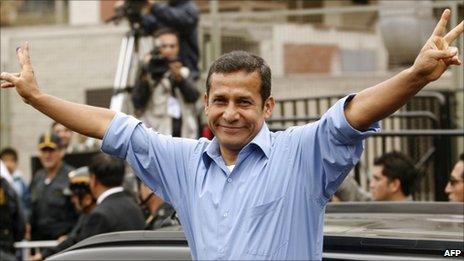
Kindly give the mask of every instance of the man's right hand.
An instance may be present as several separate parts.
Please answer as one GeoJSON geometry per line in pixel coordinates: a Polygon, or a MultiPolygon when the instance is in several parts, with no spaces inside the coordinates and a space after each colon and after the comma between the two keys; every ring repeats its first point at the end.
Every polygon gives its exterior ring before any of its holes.
{"type": "Polygon", "coordinates": [[[1,73],[0,79],[6,81],[1,84],[1,88],[10,88],[15,87],[20,96],[28,103],[36,109],[54,120],[62,124],[72,130],[86,136],[102,139],[105,132],[115,114],[116,113],[108,109],[70,102],[44,93],[39,89],[30,60],[29,53],[29,44],[26,42],[16,51],[21,70],[20,74],[1,73]]]}
{"type": "Polygon", "coordinates": [[[32,99],[40,94],[40,90],[37,83],[30,59],[29,52],[29,43],[28,42],[21,44],[21,47],[18,47],[16,51],[17,57],[21,68],[21,72],[13,74],[4,72],[0,74],[0,79],[6,82],[1,83],[1,88],[9,88],[16,87],[17,92],[23,99],[27,104],[32,99]]]}

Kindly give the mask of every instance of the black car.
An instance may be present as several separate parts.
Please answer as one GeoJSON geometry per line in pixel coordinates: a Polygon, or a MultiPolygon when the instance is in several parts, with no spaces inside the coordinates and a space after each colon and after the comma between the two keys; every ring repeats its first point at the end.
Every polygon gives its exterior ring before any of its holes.
{"type": "MultiPolygon", "coordinates": [[[[440,259],[453,260],[463,260],[464,244],[464,204],[456,203],[430,203],[418,202],[396,203],[389,202],[383,203],[332,203],[327,206],[324,230],[324,239],[323,260],[435,260],[440,259]]],[[[190,252],[184,235],[180,227],[168,227],[157,231],[145,231],[121,232],[98,235],[83,241],[58,254],[46,260],[191,260],[190,252]]]]}

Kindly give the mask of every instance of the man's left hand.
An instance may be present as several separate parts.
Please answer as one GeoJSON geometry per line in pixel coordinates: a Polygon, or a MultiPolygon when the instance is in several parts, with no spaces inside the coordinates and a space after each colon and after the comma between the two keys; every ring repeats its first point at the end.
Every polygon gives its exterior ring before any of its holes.
{"type": "Polygon", "coordinates": [[[446,9],[443,13],[439,22],[438,23],[431,36],[424,45],[416,59],[412,67],[412,71],[418,76],[420,80],[424,80],[427,82],[431,82],[438,79],[450,65],[461,65],[461,60],[459,59],[458,48],[448,46],[462,34],[464,28],[463,21],[445,35],[446,26],[451,14],[451,10],[446,9]]]}

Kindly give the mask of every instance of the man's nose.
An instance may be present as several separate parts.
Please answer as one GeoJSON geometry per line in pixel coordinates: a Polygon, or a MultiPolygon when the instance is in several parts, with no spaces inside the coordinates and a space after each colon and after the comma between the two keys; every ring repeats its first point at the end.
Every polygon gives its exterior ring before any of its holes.
{"type": "Polygon", "coordinates": [[[445,193],[449,194],[450,192],[451,194],[451,186],[450,182],[448,182],[445,188],[445,193]]]}
{"type": "Polygon", "coordinates": [[[239,116],[237,111],[233,103],[230,103],[225,110],[223,114],[223,118],[227,121],[230,122],[234,122],[232,121],[238,120],[239,116]]]}

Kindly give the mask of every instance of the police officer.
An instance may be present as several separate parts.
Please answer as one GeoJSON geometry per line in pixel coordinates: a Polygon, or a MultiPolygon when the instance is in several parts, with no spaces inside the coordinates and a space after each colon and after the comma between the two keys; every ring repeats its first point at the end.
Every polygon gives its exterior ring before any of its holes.
{"type": "Polygon", "coordinates": [[[31,240],[55,240],[71,231],[75,224],[77,219],[77,214],[73,207],[70,197],[64,193],[69,184],[68,174],[73,168],[62,161],[63,153],[59,136],[54,134],[46,133],[40,137],[38,147],[40,161],[44,167],[36,172],[31,183],[31,215],[30,219],[31,231],[31,240]]]}
{"type": "Polygon", "coordinates": [[[87,222],[89,215],[96,205],[96,199],[92,196],[89,184],[90,180],[88,167],[82,167],[68,173],[70,183],[69,188],[65,193],[70,195],[76,211],[80,213],[79,219],[73,229],[68,235],[61,237],[59,245],[53,248],[48,248],[43,250],[32,258],[32,260],[42,260],[73,245],[79,241],[79,236],[85,223],[87,222]]]}
{"type": "Polygon", "coordinates": [[[18,197],[15,191],[3,177],[0,177],[0,256],[1,260],[16,260],[15,254],[14,243],[16,241],[20,241],[23,239],[25,230],[25,221],[20,208],[18,197]]]}

